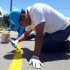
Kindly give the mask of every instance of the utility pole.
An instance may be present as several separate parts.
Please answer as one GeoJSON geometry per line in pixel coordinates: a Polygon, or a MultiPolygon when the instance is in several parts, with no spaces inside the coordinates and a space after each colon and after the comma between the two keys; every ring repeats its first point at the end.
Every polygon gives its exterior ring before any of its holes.
{"type": "Polygon", "coordinates": [[[12,10],[12,0],[10,2],[10,13],[12,10]]]}

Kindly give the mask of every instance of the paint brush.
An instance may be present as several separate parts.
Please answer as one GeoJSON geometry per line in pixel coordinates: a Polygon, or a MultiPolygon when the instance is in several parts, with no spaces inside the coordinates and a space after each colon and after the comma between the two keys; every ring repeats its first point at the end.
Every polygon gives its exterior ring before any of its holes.
{"type": "Polygon", "coordinates": [[[14,43],[10,40],[11,43],[14,48],[16,48],[15,52],[21,53],[22,51],[20,47],[20,44],[14,45],[14,43]]]}

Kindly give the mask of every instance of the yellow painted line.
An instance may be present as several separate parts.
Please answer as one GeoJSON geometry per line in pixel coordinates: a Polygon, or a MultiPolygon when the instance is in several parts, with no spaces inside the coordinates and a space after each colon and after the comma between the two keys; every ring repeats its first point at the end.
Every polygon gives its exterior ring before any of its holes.
{"type": "MultiPolygon", "coordinates": [[[[21,70],[22,66],[22,52],[19,52],[19,50],[16,49],[15,52],[12,62],[9,68],[9,70],[21,70]]],[[[20,49],[22,51],[19,44],[18,43],[17,48],[20,49]]]]}

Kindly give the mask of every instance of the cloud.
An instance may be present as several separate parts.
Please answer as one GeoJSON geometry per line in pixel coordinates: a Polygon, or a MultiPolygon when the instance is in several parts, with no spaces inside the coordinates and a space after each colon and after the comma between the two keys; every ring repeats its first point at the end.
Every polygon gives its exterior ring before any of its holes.
{"type": "Polygon", "coordinates": [[[1,6],[0,8],[0,12],[3,12],[3,10],[1,6]]]}
{"type": "Polygon", "coordinates": [[[1,8],[0,6],[0,13],[1,11],[3,17],[4,14],[7,14],[7,11],[3,10],[2,6],[1,8]]]}
{"type": "Polygon", "coordinates": [[[66,17],[66,19],[70,21],[70,17],[66,17]]]}

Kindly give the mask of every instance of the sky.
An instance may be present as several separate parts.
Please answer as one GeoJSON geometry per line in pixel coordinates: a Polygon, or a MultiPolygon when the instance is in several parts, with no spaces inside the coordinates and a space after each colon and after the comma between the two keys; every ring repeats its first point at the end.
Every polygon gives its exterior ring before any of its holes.
{"type": "MultiPolygon", "coordinates": [[[[58,11],[65,15],[66,17],[70,17],[70,0],[13,0],[11,1],[13,1],[13,9],[23,9],[21,8],[25,9],[29,6],[30,6],[36,3],[44,3],[49,5],[56,9],[58,11]]],[[[10,2],[11,0],[5,0],[0,0],[0,10],[1,10],[5,13],[10,13],[10,2]]]]}

